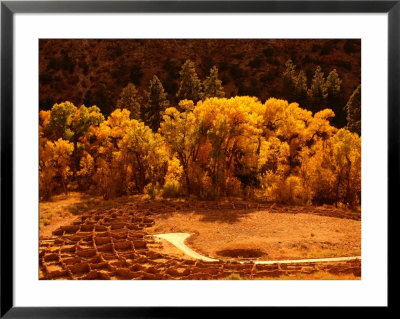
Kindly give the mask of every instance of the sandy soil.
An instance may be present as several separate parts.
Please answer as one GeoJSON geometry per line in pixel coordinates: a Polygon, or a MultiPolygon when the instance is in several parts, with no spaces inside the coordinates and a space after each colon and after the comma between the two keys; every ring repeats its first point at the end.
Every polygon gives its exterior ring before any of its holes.
{"type": "Polygon", "coordinates": [[[222,257],[225,259],[231,257],[225,253],[231,251],[234,258],[235,250],[261,250],[262,255],[256,258],[262,260],[271,260],[357,256],[361,255],[361,222],[359,221],[341,218],[322,216],[304,213],[293,214],[289,213],[272,213],[267,210],[253,211],[240,217],[233,222],[222,219],[216,220],[212,216],[216,214],[230,214],[229,210],[222,210],[217,212],[213,211],[191,212],[178,212],[164,216],[155,216],[155,225],[148,230],[154,234],[177,232],[184,232],[193,234],[186,242],[192,249],[203,255],[218,259],[222,257]]]}
{"type": "MultiPolygon", "coordinates": [[[[185,240],[192,235],[188,233],[167,233],[165,234],[152,235],[156,238],[164,240],[169,242],[184,253],[190,257],[207,262],[211,262],[218,261],[217,259],[213,259],[199,254],[186,245],[185,240]]],[[[352,260],[361,259],[361,256],[357,256],[355,257],[338,257],[324,258],[304,259],[269,260],[260,260],[238,261],[242,264],[248,262],[252,262],[256,264],[264,265],[271,264],[284,264],[303,263],[322,262],[326,262],[347,261],[352,260]]]]}

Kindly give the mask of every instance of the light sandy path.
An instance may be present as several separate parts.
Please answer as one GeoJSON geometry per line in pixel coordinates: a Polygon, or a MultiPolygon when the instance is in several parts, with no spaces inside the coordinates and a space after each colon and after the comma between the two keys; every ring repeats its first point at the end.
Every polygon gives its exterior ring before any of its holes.
{"type": "MultiPolygon", "coordinates": [[[[166,233],[164,234],[152,235],[155,237],[166,240],[172,244],[186,254],[191,257],[208,262],[218,261],[218,259],[215,259],[204,256],[196,252],[187,246],[184,242],[192,234],[186,233],[166,233]]],[[[339,257],[325,258],[305,259],[283,260],[270,260],[266,261],[264,260],[244,261],[240,261],[240,263],[245,263],[252,262],[256,264],[274,264],[278,263],[282,264],[289,263],[301,263],[320,262],[324,262],[347,261],[352,260],[361,259],[361,256],[355,256],[353,257],[339,257]]]]}
{"type": "Polygon", "coordinates": [[[154,235],[156,237],[166,240],[175,246],[189,256],[198,259],[209,262],[215,261],[219,261],[217,259],[213,259],[202,255],[197,253],[187,246],[184,242],[191,234],[187,233],[168,233],[164,234],[154,235]]]}

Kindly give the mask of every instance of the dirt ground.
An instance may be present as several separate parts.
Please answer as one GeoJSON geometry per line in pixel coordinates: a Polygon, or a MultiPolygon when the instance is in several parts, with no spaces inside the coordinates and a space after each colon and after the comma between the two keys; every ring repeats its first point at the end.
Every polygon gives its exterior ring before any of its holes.
{"type": "Polygon", "coordinates": [[[270,260],[312,258],[355,256],[361,255],[361,221],[316,215],[308,213],[272,212],[268,210],[256,210],[242,216],[234,221],[225,220],[224,215],[234,214],[238,212],[226,210],[214,211],[205,210],[200,213],[196,212],[178,212],[165,216],[155,216],[155,226],[147,230],[154,234],[174,232],[185,232],[194,234],[187,241],[188,245],[202,254],[213,258],[248,257],[253,259],[270,260]]]}
{"type": "Polygon", "coordinates": [[[144,196],[125,196],[112,200],[105,200],[100,196],[91,196],[77,192],[70,192],[67,196],[63,194],[54,196],[48,201],[39,201],[39,231],[40,237],[47,237],[51,236],[53,231],[57,229],[59,226],[68,224],[79,216],[88,212],[100,209],[105,209],[118,207],[127,203],[134,201],[141,200],[144,196]]]}
{"type": "Polygon", "coordinates": [[[320,207],[281,206],[275,204],[247,202],[236,200],[213,202],[151,199],[141,196],[129,196],[106,202],[101,197],[90,197],[72,192],[68,197],[60,195],[51,201],[40,203],[40,245],[39,249],[40,279],[253,279],[361,279],[361,261],[333,262],[274,265],[237,264],[239,260],[270,260],[361,256],[361,211],[344,210],[326,206],[320,207]],[[165,240],[157,241],[152,234],[184,232],[193,234],[186,240],[186,245],[200,254],[220,260],[214,264],[193,259],[165,240]]]}

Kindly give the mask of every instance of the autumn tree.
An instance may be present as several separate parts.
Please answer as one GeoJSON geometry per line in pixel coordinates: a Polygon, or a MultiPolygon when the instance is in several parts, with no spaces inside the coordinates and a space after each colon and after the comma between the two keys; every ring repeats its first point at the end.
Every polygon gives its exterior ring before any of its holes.
{"type": "Polygon", "coordinates": [[[357,133],[360,137],[361,133],[361,85],[359,85],[354,91],[350,97],[345,107],[345,109],[347,113],[347,128],[352,132],[357,133]]]}
{"type": "Polygon", "coordinates": [[[143,191],[145,186],[149,183],[156,184],[157,182],[161,183],[162,179],[166,172],[166,168],[167,156],[165,151],[164,142],[161,136],[157,133],[153,133],[152,130],[143,123],[135,120],[130,120],[128,124],[125,128],[125,133],[118,145],[120,152],[121,153],[117,155],[120,156],[129,164],[132,171],[132,175],[137,189],[141,194],[143,191]]]}
{"type": "Polygon", "coordinates": [[[82,189],[89,191],[93,181],[93,176],[94,176],[96,172],[95,159],[86,151],[84,151],[80,159],[79,165],[79,169],[76,173],[79,183],[82,189]]]}
{"type": "Polygon", "coordinates": [[[172,158],[168,160],[168,166],[163,187],[163,196],[172,198],[177,197],[181,194],[182,190],[182,182],[183,170],[182,166],[177,158],[173,156],[172,158]]]}
{"type": "MultiPolygon", "coordinates": [[[[256,192],[272,201],[296,204],[333,204],[356,205],[360,203],[361,191],[361,139],[357,134],[345,129],[338,129],[331,125],[331,120],[335,115],[331,109],[323,109],[313,113],[294,102],[272,98],[263,103],[256,98],[246,96],[230,98],[211,97],[196,102],[186,99],[180,101],[177,107],[167,107],[161,83],[156,77],[152,81],[147,103],[148,109],[158,110],[157,117],[149,117],[151,128],[142,122],[132,118],[129,109],[117,109],[109,115],[105,121],[97,107],[75,107],[70,101],[55,105],[52,110],[39,112],[40,195],[43,200],[61,189],[66,193],[71,180],[77,180],[82,188],[91,193],[100,193],[105,199],[126,194],[146,192],[153,198],[158,190],[166,197],[176,197],[183,194],[196,195],[203,199],[214,199],[223,196],[248,196],[256,192]]],[[[326,94],[336,94],[341,81],[332,71],[326,82],[326,94]]],[[[306,87],[303,73],[299,72],[295,84],[295,95],[306,87]]],[[[356,105],[357,97],[355,92],[348,104],[347,110],[356,105]]]]}
{"type": "Polygon", "coordinates": [[[127,193],[129,187],[130,175],[129,167],[126,160],[121,155],[118,144],[122,139],[125,134],[126,128],[129,124],[130,118],[130,112],[127,110],[116,109],[107,119],[98,126],[91,127],[84,139],[85,149],[90,157],[83,157],[81,161],[79,174],[92,180],[89,184],[93,183],[94,189],[106,199],[122,195],[127,193]],[[91,171],[91,164],[90,156],[94,160],[94,171],[91,171]]]}
{"type": "Polygon", "coordinates": [[[147,100],[144,106],[144,114],[145,122],[153,131],[157,131],[160,125],[162,118],[163,113],[169,105],[169,101],[167,99],[167,95],[165,92],[162,84],[158,77],[154,75],[152,80],[150,81],[149,92],[147,92],[147,100]]]}
{"type": "Polygon", "coordinates": [[[303,194],[304,203],[320,205],[325,204],[331,204],[335,203],[335,184],[336,178],[332,169],[333,165],[332,160],[332,148],[330,139],[326,140],[319,140],[309,147],[304,147],[300,152],[300,162],[301,164],[298,171],[298,175],[301,180],[304,196],[303,194]]]}
{"type": "Polygon", "coordinates": [[[268,99],[265,104],[265,109],[263,117],[263,141],[261,145],[258,163],[260,171],[261,186],[264,188],[267,195],[271,200],[284,202],[301,203],[313,200],[305,195],[312,193],[304,191],[308,185],[310,189],[311,182],[305,185],[304,181],[309,179],[303,178],[299,174],[304,167],[304,151],[313,147],[321,142],[327,141],[337,130],[329,124],[329,119],[335,115],[329,108],[318,112],[313,117],[310,111],[300,108],[297,103],[289,103],[286,101],[274,99],[268,99]]]}
{"type": "Polygon", "coordinates": [[[39,185],[40,195],[42,199],[48,199],[54,192],[57,185],[62,187],[62,189],[67,196],[68,192],[68,183],[72,174],[70,167],[70,163],[71,157],[74,147],[72,143],[59,137],[58,141],[41,140],[39,148],[39,185]]]}
{"type": "Polygon", "coordinates": [[[133,119],[135,119],[140,120],[141,116],[140,99],[135,85],[131,83],[129,83],[121,92],[120,96],[117,102],[117,107],[122,109],[126,109],[130,111],[131,117],[133,119]]]}
{"type": "Polygon", "coordinates": [[[116,109],[106,120],[97,127],[93,127],[86,137],[87,149],[90,156],[83,157],[81,164],[81,169],[80,174],[87,174],[90,176],[92,167],[91,158],[95,161],[94,165],[95,169],[92,179],[97,189],[103,196],[106,199],[122,195],[136,191],[142,193],[146,185],[150,183],[161,185],[167,168],[166,165],[167,159],[165,148],[165,143],[159,134],[155,133],[142,122],[130,118],[130,114],[128,110],[124,109],[116,109]]]}
{"type": "Polygon", "coordinates": [[[44,128],[45,133],[48,138],[52,140],[58,140],[60,137],[66,140],[70,140],[74,134],[71,128],[73,118],[77,110],[76,106],[72,103],[68,101],[62,103],[56,104],[51,108],[49,120],[44,128]]]}
{"type": "Polygon", "coordinates": [[[180,162],[183,172],[185,180],[184,181],[188,195],[192,194],[192,171],[193,165],[196,161],[200,151],[202,128],[198,124],[193,113],[189,110],[180,113],[176,108],[168,108],[163,116],[164,120],[161,124],[161,133],[167,143],[168,147],[170,150],[171,155],[175,155],[180,162]]]}
{"type": "Polygon", "coordinates": [[[72,157],[71,168],[74,174],[76,172],[79,166],[80,157],[82,154],[83,149],[80,140],[87,132],[90,127],[99,125],[100,123],[104,121],[104,117],[101,113],[99,108],[96,106],[87,107],[83,105],[78,108],[72,103],[67,101],[59,104],[55,104],[50,111],[48,118],[44,124],[43,129],[44,135],[49,139],[53,141],[57,140],[61,138],[68,141],[72,142],[74,147],[72,157]]]}
{"type": "Polygon", "coordinates": [[[225,92],[223,86],[222,87],[222,82],[218,77],[218,70],[216,66],[214,66],[210,69],[210,73],[209,76],[205,79],[203,83],[204,89],[204,93],[203,98],[206,99],[204,98],[216,97],[221,98],[225,96],[225,92]]]}
{"type": "Polygon", "coordinates": [[[355,133],[350,132],[346,129],[341,129],[332,137],[333,158],[333,162],[335,169],[336,180],[335,191],[336,198],[335,199],[336,207],[339,200],[345,204],[352,205],[360,201],[361,191],[361,138],[355,133]]]}
{"type": "Polygon", "coordinates": [[[224,195],[229,194],[229,190],[240,189],[240,182],[234,174],[234,170],[236,162],[240,161],[244,154],[256,152],[258,142],[257,135],[260,131],[258,128],[258,124],[261,119],[260,112],[261,103],[256,98],[244,97],[236,97],[229,99],[225,99],[211,98],[197,104],[193,112],[196,118],[202,119],[200,126],[205,130],[209,147],[209,156],[207,160],[206,167],[217,197],[224,195]]]}
{"type": "Polygon", "coordinates": [[[201,100],[203,96],[202,85],[201,81],[199,79],[195,69],[195,65],[191,60],[186,60],[181,69],[179,73],[180,75],[180,85],[177,94],[178,100],[185,100],[183,99],[191,100],[195,103],[200,100],[201,100]]]}

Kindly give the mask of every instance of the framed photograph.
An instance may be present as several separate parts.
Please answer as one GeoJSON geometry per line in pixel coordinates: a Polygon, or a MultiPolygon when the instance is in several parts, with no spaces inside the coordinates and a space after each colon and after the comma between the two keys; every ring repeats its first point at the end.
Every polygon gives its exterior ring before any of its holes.
{"type": "Polygon", "coordinates": [[[248,307],[330,307],[389,307],[389,212],[396,210],[395,200],[399,183],[399,31],[400,5],[398,1],[19,1],[1,1],[1,317],[169,317],[190,316],[193,310],[221,312],[225,307],[241,307],[236,310],[249,312],[248,307]]]}

